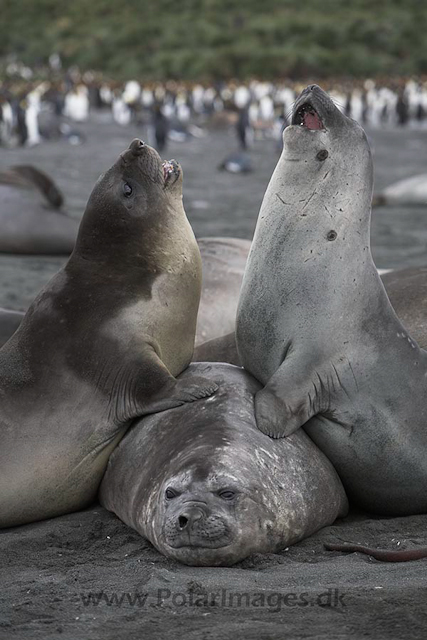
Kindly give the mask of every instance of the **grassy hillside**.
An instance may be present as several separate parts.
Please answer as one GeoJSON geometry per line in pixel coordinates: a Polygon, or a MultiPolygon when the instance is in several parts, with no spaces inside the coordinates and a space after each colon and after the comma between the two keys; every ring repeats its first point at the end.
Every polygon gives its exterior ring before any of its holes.
{"type": "Polygon", "coordinates": [[[82,68],[95,68],[121,78],[139,77],[157,79],[173,77],[187,79],[260,76],[301,78],[308,75],[325,76],[427,73],[427,1],[420,0],[244,0],[95,0],[1,0],[0,43],[0,57],[15,52],[27,64],[44,63],[51,52],[59,51],[66,65],[76,63],[82,68]]]}

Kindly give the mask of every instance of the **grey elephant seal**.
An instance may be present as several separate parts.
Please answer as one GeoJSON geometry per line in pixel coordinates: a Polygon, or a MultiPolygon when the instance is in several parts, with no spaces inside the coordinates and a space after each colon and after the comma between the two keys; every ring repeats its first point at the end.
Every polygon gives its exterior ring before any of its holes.
{"type": "MultiPolygon", "coordinates": [[[[387,272],[380,276],[391,303],[399,319],[412,337],[422,348],[427,348],[427,267],[417,267],[387,272]]],[[[219,336],[197,346],[194,351],[193,361],[225,362],[242,367],[242,362],[236,346],[235,331],[219,336]]],[[[212,300],[213,309],[216,309],[214,300],[212,300]]],[[[224,303],[225,299],[219,296],[221,302],[224,303]]],[[[218,318],[220,330],[221,329],[220,318],[218,318]]]]}
{"type": "Polygon", "coordinates": [[[256,552],[264,553],[277,551],[308,536],[347,512],[347,500],[341,483],[333,467],[302,430],[286,439],[272,440],[258,430],[255,422],[253,396],[261,385],[243,369],[231,365],[199,363],[192,364],[178,379],[191,381],[191,376],[204,376],[220,387],[215,395],[192,406],[186,405],[136,421],[111,456],[99,492],[101,504],[150,541],[162,553],[188,565],[231,565],[256,552]]]}
{"type": "Polygon", "coordinates": [[[369,242],[372,186],[372,161],[365,134],[358,124],[344,116],[322,90],[314,85],[305,90],[297,100],[291,126],[284,131],[284,148],[264,197],[242,286],[236,328],[237,347],[244,366],[266,386],[257,394],[255,403],[257,423],[262,431],[274,437],[286,436],[304,424],[308,434],[330,459],[339,473],[350,499],[369,511],[386,514],[413,514],[427,511],[427,355],[410,336],[394,312],[371,257],[369,242]]]}
{"type": "Polygon", "coordinates": [[[0,252],[19,254],[70,254],[74,247],[80,222],[57,210],[63,204],[63,197],[60,191],[49,176],[29,165],[15,166],[0,173],[0,223],[2,231],[0,235],[0,252]]]}
{"type": "Polygon", "coordinates": [[[162,163],[156,151],[134,139],[129,148],[97,182],[89,199],[81,224],[75,249],[67,264],[44,288],[31,306],[18,330],[0,351],[0,527],[11,526],[55,516],[83,508],[95,498],[109,455],[135,417],[162,410],[209,395],[217,388],[213,383],[200,378],[174,379],[191,361],[201,285],[201,263],[199,250],[182,205],[182,175],[179,165],[173,162],[162,163]]]}
{"type": "Polygon", "coordinates": [[[235,238],[208,237],[198,239],[202,260],[203,270],[203,278],[202,291],[198,316],[196,336],[196,346],[214,338],[234,331],[239,294],[251,242],[247,240],[235,238]]]}

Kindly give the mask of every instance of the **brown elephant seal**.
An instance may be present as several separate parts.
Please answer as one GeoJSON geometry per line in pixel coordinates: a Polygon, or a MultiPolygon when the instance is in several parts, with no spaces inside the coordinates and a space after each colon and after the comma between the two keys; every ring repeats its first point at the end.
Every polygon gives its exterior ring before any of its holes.
{"type": "Polygon", "coordinates": [[[369,245],[372,186],[372,160],[365,133],[359,125],[342,114],[323,91],[315,85],[307,88],[296,101],[291,125],[284,132],[284,148],[263,200],[242,286],[236,325],[237,348],[245,368],[265,385],[255,399],[257,424],[262,431],[274,437],[286,436],[302,426],[334,464],[350,498],[364,509],[377,513],[401,515],[427,513],[427,355],[410,336],[394,312],[372,259],[369,245]]]}
{"type": "Polygon", "coordinates": [[[347,512],[347,500],[341,483],[332,465],[302,430],[285,439],[272,440],[256,429],[253,396],[262,386],[243,369],[231,365],[199,363],[193,364],[178,378],[183,381],[191,380],[193,376],[208,378],[220,387],[215,395],[199,402],[192,408],[187,405],[136,421],[111,456],[99,492],[101,504],[146,538],[162,553],[188,565],[231,565],[254,553],[275,552],[308,536],[347,512]]]}
{"type": "Polygon", "coordinates": [[[63,202],[62,194],[50,177],[30,165],[18,165],[0,173],[0,223],[2,231],[0,235],[0,252],[19,254],[70,254],[74,247],[80,222],[63,212],[57,211],[63,202]]]}
{"type": "Polygon", "coordinates": [[[234,331],[237,308],[241,284],[251,244],[249,240],[234,238],[210,237],[198,239],[203,265],[203,277],[202,292],[198,316],[196,336],[196,346],[217,337],[234,331]]]}
{"type": "Polygon", "coordinates": [[[30,307],[19,329],[0,351],[0,527],[12,526],[55,516],[83,508],[94,499],[110,454],[134,418],[210,395],[217,387],[209,380],[188,377],[178,382],[174,377],[188,365],[192,356],[201,284],[201,263],[199,250],[182,205],[182,173],[177,162],[162,163],[157,151],[135,139],[113,166],[98,180],[89,199],[80,227],[75,249],[66,265],[44,288],[30,307]]]}
{"type": "MultiPolygon", "coordinates": [[[[241,283],[250,247],[250,241],[237,238],[199,238],[198,243],[202,259],[203,279],[196,331],[196,345],[201,344],[230,332],[234,332],[237,307],[241,283]]],[[[6,342],[16,329],[19,317],[17,312],[9,312],[4,309],[5,314],[13,313],[13,318],[8,315],[3,315],[0,308],[0,346],[6,342]]]]}

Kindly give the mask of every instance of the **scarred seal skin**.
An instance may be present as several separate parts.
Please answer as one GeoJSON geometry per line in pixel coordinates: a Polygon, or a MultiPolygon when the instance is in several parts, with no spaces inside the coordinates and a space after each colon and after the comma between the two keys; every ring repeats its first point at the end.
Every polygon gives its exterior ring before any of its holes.
{"type": "Polygon", "coordinates": [[[217,384],[219,389],[212,397],[155,415],[148,416],[134,424],[111,456],[100,489],[99,497],[102,504],[145,537],[162,553],[188,565],[231,565],[254,553],[274,552],[298,541],[346,514],[347,500],[341,483],[332,465],[302,430],[285,439],[273,440],[257,430],[254,413],[254,395],[262,386],[241,368],[225,364],[196,363],[192,365],[178,378],[183,381],[195,376],[202,376],[217,384]]]}
{"type": "Polygon", "coordinates": [[[182,205],[182,171],[175,161],[163,164],[156,151],[137,138],[95,185],[83,216],[75,249],[66,265],[43,289],[30,307],[17,331],[0,351],[0,526],[5,527],[47,518],[83,508],[94,499],[109,456],[134,418],[210,395],[216,388],[213,382],[198,378],[174,379],[191,361],[201,286],[201,262],[199,250],[182,205]]]}
{"type": "Polygon", "coordinates": [[[284,132],[284,148],[264,197],[243,281],[237,317],[236,335],[238,352],[245,367],[264,384],[255,401],[257,424],[262,431],[274,437],[286,436],[302,426],[335,465],[350,498],[367,510],[385,514],[411,514],[427,512],[427,353],[418,346],[395,314],[373,262],[370,250],[370,217],[373,175],[371,155],[365,133],[357,123],[344,116],[320,88],[314,85],[307,88],[296,101],[292,123],[284,132]]]}

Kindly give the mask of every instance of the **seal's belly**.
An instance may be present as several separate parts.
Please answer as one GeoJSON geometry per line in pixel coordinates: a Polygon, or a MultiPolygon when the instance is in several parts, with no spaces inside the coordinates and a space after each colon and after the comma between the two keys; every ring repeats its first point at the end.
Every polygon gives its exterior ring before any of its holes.
{"type": "Polygon", "coordinates": [[[303,428],[315,443],[329,458],[337,471],[351,500],[364,509],[376,513],[398,515],[425,513],[427,509],[427,496],[425,489],[427,482],[427,415],[417,403],[417,386],[414,380],[414,396],[396,397],[395,402],[389,403],[378,397],[373,397],[367,392],[346,400],[341,397],[339,407],[334,412],[336,419],[332,420],[323,416],[313,417],[303,428]]]}
{"type": "Polygon", "coordinates": [[[103,433],[106,425],[99,425],[92,434],[89,427],[86,436],[77,428],[73,430],[73,425],[64,423],[52,427],[52,437],[34,438],[37,428],[33,425],[33,433],[18,431],[13,438],[5,439],[0,459],[1,466],[0,481],[0,527],[14,526],[59,515],[84,508],[95,499],[98,487],[106,468],[109,456],[124,434],[124,429],[107,438],[103,433]]]}
{"type": "Polygon", "coordinates": [[[63,368],[62,371],[53,371],[38,383],[34,381],[8,388],[8,397],[3,399],[0,410],[0,527],[10,526],[51,517],[82,508],[93,500],[107,464],[109,455],[124,433],[127,425],[120,428],[109,417],[109,398],[92,384],[79,378],[73,371],[63,368]]]}

